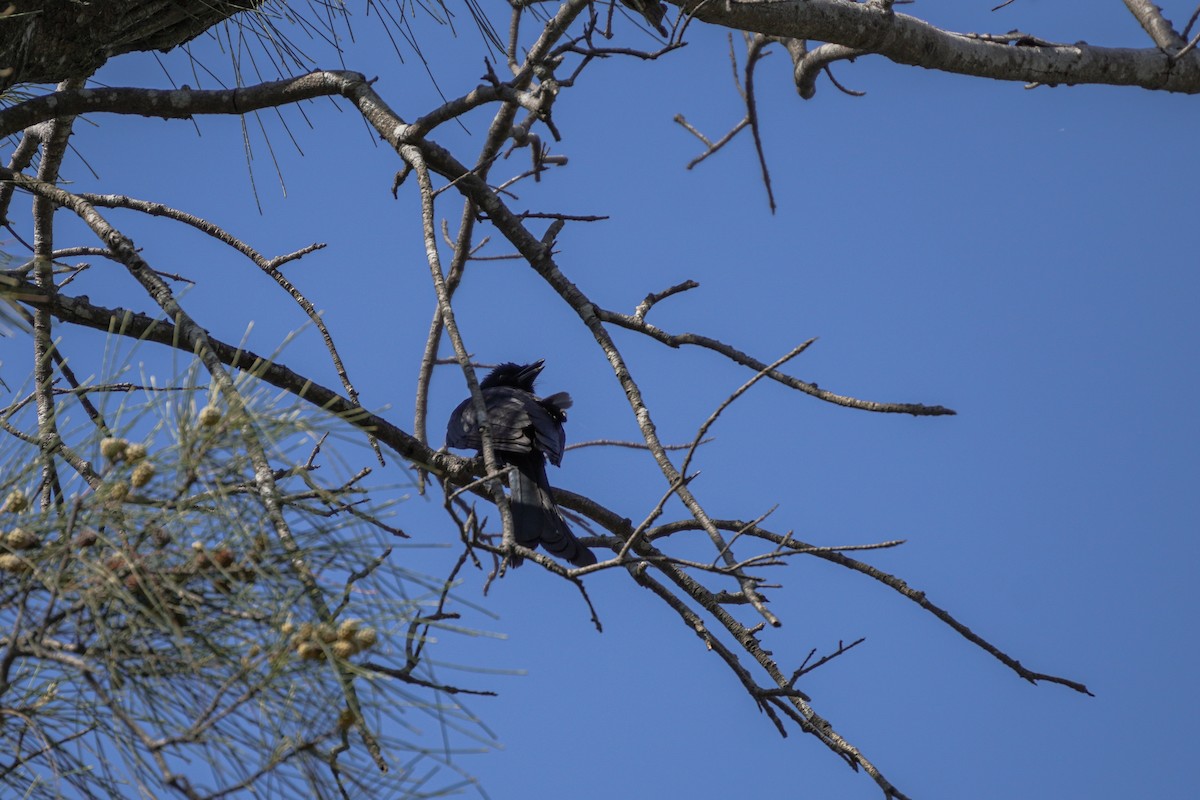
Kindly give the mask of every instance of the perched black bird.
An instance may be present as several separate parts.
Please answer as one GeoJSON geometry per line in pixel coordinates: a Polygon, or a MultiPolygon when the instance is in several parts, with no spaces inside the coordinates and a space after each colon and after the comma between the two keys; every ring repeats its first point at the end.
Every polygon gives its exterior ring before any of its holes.
{"type": "MultiPolygon", "coordinates": [[[[556,466],[560,464],[565,444],[564,420],[573,400],[564,391],[541,399],[533,393],[534,383],[544,366],[544,360],[525,365],[504,362],[487,375],[480,384],[486,407],[494,450],[499,461],[515,468],[510,477],[510,499],[515,541],[531,549],[540,544],[546,551],[579,567],[596,564],[596,556],[578,542],[553,501],[546,473],[546,459],[556,466]]],[[[448,421],[446,443],[452,448],[481,450],[480,419],[472,400],[468,398],[453,411],[448,421]]]]}

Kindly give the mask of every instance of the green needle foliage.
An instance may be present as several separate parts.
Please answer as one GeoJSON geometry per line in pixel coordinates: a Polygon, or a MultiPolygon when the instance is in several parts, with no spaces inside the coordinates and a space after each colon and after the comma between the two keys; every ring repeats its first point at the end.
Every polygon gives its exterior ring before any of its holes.
{"type": "MultiPolygon", "coordinates": [[[[251,419],[239,419],[223,410],[192,367],[168,385],[96,382],[56,394],[62,456],[88,457],[92,479],[46,466],[33,436],[0,438],[0,749],[0,794],[33,798],[151,796],[390,797],[437,796],[469,781],[451,761],[457,751],[488,746],[491,738],[424,662],[429,629],[452,616],[448,581],[424,577],[403,567],[404,535],[383,520],[401,487],[367,486],[370,469],[350,474],[315,429],[339,431],[339,421],[269,394],[250,377],[238,383],[251,419]],[[289,532],[284,538],[268,520],[242,433],[249,423],[268,449],[289,532]]],[[[17,399],[1,416],[9,432],[37,431],[33,404],[17,399]]]]}

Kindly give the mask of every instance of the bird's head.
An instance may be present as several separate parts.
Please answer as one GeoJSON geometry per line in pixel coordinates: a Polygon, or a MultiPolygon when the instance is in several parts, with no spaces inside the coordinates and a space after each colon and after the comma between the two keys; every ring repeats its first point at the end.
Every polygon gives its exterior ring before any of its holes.
{"type": "Polygon", "coordinates": [[[532,363],[523,365],[510,362],[502,363],[492,370],[479,384],[482,389],[504,386],[516,388],[532,393],[534,384],[538,376],[544,367],[544,360],[540,359],[532,363]]]}

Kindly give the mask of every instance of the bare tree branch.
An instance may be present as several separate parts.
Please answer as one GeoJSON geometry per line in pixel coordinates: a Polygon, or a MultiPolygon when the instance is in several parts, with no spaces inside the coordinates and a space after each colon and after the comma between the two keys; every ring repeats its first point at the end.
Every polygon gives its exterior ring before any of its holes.
{"type": "Polygon", "coordinates": [[[1080,42],[1075,44],[1011,46],[974,38],[966,34],[940,29],[922,20],[867,3],[854,3],[843,0],[789,0],[718,4],[697,0],[678,3],[680,8],[700,21],[785,39],[816,40],[882,56],[896,63],[982,78],[1052,85],[1102,84],[1189,93],[1200,93],[1200,59],[1190,56],[1177,62],[1159,48],[1139,49],[1099,47],[1080,42]]]}

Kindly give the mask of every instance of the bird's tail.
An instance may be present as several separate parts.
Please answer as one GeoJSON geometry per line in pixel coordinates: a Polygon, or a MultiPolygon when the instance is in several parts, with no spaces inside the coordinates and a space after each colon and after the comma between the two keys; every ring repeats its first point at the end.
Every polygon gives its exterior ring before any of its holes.
{"type": "Polygon", "coordinates": [[[505,453],[505,460],[515,467],[510,478],[510,505],[513,517],[514,537],[518,544],[533,549],[540,545],[553,556],[563,559],[580,568],[597,563],[595,555],[577,540],[552,499],[546,473],[545,461],[540,453],[532,452],[527,454],[505,453]]]}

